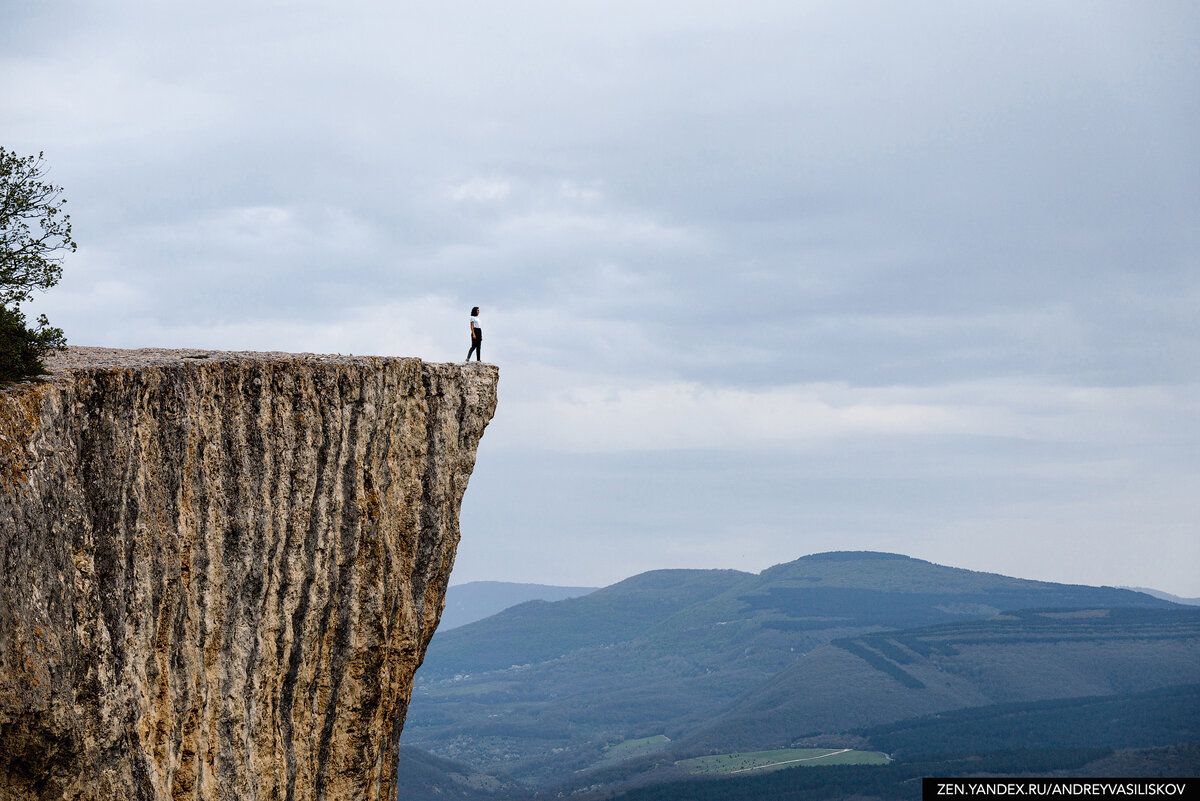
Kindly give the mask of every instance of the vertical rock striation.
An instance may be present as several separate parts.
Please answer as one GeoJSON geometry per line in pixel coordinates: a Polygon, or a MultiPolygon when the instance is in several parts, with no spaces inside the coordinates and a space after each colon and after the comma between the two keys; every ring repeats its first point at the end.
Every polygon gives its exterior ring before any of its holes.
{"type": "Polygon", "coordinates": [[[74,348],[51,362],[51,380],[0,390],[0,799],[392,799],[397,745],[416,669],[438,622],[459,536],[458,513],[480,438],[495,409],[498,372],[493,366],[429,364],[416,359],[74,348]]]}

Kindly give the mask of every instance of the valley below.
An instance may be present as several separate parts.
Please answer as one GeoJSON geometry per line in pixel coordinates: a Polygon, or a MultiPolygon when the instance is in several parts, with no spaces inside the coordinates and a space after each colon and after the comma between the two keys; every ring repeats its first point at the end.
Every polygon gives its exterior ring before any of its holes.
{"type": "Polygon", "coordinates": [[[1184,764],[1194,774],[1200,731],[1200,610],[1125,589],[1056,584],[956,569],[893,554],[839,551],[809,556],[754,574],[724,570],[653,570],[583,596],[556,601],[533,600],[435,636],[417,678],[402,742],[399,788],[404,799],[512,799],[542,797],[698,798],[720,786],[714,798],[863,797],[912,797],[913,777],[962,773],[1085,774],[1091,765],[1137,764],[1144,773],[1184,764]]]}

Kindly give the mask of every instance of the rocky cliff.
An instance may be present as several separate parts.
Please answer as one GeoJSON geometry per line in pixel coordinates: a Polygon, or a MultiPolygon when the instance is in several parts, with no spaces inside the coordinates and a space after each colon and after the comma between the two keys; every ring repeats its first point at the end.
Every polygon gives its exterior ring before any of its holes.
{"type": "Polygon", "coordinates": [[[74,348],[52,361],[49,380],[0,389],[0,799],[392,799],[396,751],[415,672],[438,622],[459,536],[458,513],[481,436],[495,409],[498,370],[488,365],[429,364],[416,359],[74,348]]]}

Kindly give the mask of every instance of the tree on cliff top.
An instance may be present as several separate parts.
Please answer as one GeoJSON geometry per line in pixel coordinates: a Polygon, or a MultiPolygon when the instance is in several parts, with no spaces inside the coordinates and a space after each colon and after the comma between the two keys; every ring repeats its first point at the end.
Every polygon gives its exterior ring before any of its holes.
{"type": "Polygon", "coordinates": [[[34,290],[46,290],[58,282],[62,273],[62,261],[66,251],[74,252],[77,244],[72,240],[70,217],[62,211],[67,200],[61,198],[62,188],[46,181],[46,168],[43,154],[23,157],[0,146],[0,381],[9,381],[45,373],[41,359],[49,350],[66,346],[62,329],[50,327],[45,315],[40,315],[34,328],[29,328],[19,305],[32,298],[34,290]]]}

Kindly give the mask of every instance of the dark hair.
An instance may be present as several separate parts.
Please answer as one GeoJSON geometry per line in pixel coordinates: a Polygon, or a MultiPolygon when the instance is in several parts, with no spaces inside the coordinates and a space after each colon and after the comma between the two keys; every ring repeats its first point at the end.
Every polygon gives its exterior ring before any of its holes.
{"type": "Polygon", "coordinates": [[[472,307],[471,314],[473,316],[477,316],[479,313],[479,306],[474,306],[476,307],[472,307]]]}

